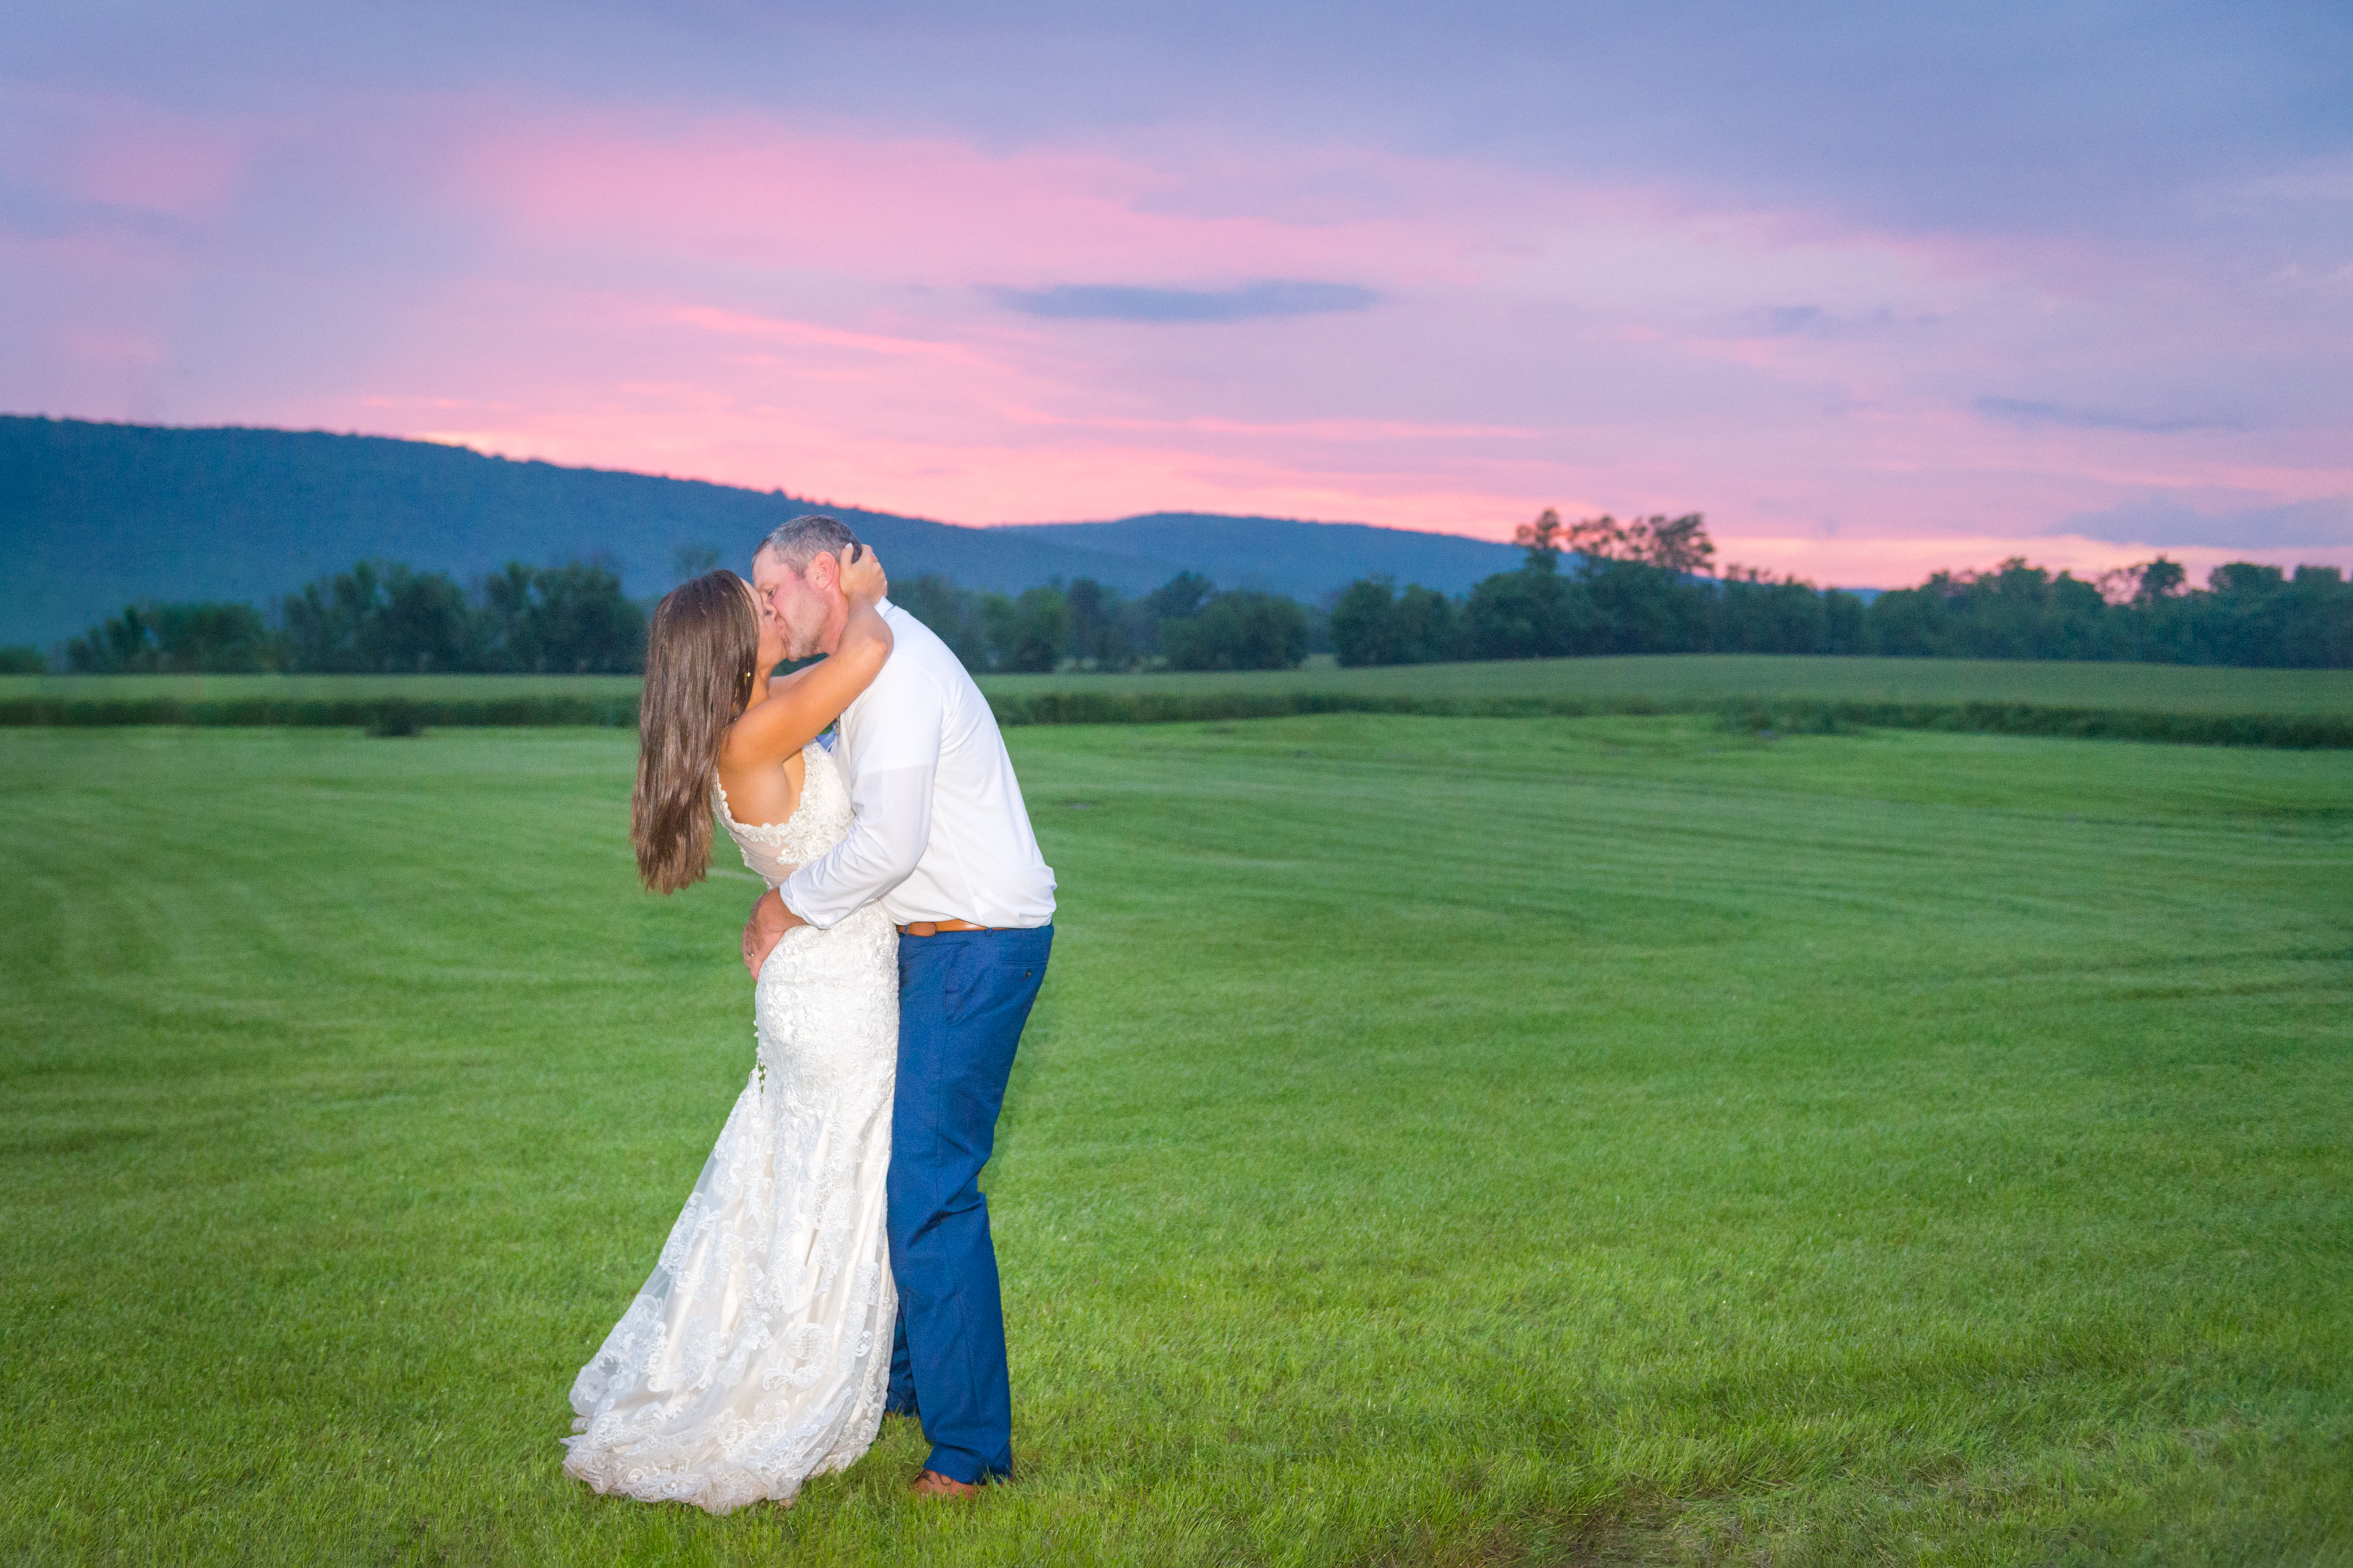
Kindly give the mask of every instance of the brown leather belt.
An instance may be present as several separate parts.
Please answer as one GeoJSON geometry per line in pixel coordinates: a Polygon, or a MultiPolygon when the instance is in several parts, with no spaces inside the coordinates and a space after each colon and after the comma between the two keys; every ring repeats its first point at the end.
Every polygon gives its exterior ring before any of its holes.
{"type": "Polygon", "coordinates": [[[962,920],[950,920],[935,921],[916,921],[898,926],[897,930],[903,936],[925,937],[943,932],[984,931],[992,928],[962,920]]]}

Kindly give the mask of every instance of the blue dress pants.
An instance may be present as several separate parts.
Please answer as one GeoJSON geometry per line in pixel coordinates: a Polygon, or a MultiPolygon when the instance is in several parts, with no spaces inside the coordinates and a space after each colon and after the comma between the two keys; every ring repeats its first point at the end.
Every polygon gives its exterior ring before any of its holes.
{"type": "Polygon", "coordinates": [[[979,1173],[992,1153],[996,1125],[1019,1038],[1045,973],[1053,934],[1051,926],[903,936],[900,944],[900,1037],[885,1222],[900,1310],[887,1403],[892,1410],[916,1414],[933,1447],[926,1468],[969,1484],[1010,1474],[1012,1463],[1009,1387],[999,1282],[979,1173]]]}

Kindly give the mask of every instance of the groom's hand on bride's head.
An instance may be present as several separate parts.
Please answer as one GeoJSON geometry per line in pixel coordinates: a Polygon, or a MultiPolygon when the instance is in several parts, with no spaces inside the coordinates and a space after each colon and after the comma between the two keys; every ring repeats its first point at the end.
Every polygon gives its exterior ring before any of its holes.
{"type": "Polygon", "coordinates": [[[742,955],[749,972],[755,979],[768,953],[792,927],[807,923],[786,908],[776,889],[769,889],[762,894],[754,904],[743,932],[742,955]]]}

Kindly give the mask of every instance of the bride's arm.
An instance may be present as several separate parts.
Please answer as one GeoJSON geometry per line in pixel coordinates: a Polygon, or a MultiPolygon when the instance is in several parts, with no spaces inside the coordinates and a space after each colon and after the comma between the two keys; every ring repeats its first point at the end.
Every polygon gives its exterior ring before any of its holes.
{"type": "Polygon", "coordinates": [[[741,765],[777,761],[798,752],[829,725],[875,679],[891,655],[893,636],[877,605],[888,591],[887,578],[871,547],[860,547],[858,560],[840,563],[840,585],[850,609],[837,649],[823,660],[771,684],[767,700],[747,710],[730,729],[723,748],[729,762],[741,765]]]}

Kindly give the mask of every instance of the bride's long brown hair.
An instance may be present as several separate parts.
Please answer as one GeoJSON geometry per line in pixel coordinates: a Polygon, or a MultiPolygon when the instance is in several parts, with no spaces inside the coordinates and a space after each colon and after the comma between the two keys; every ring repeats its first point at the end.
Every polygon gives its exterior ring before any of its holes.
{"type": "Polygon", "coordinates": [[[744,582],[732,572],[720,569],[680,585],[660,601],[651,618],[639,720],[640,749],[631,816],[631,836],[641,881],[650,890],[670,893],[705,879],[713,832],[712,796],[717,758],[726,728],[744,711],[754,683],[759,635],[756,615],[744,582]]]}

